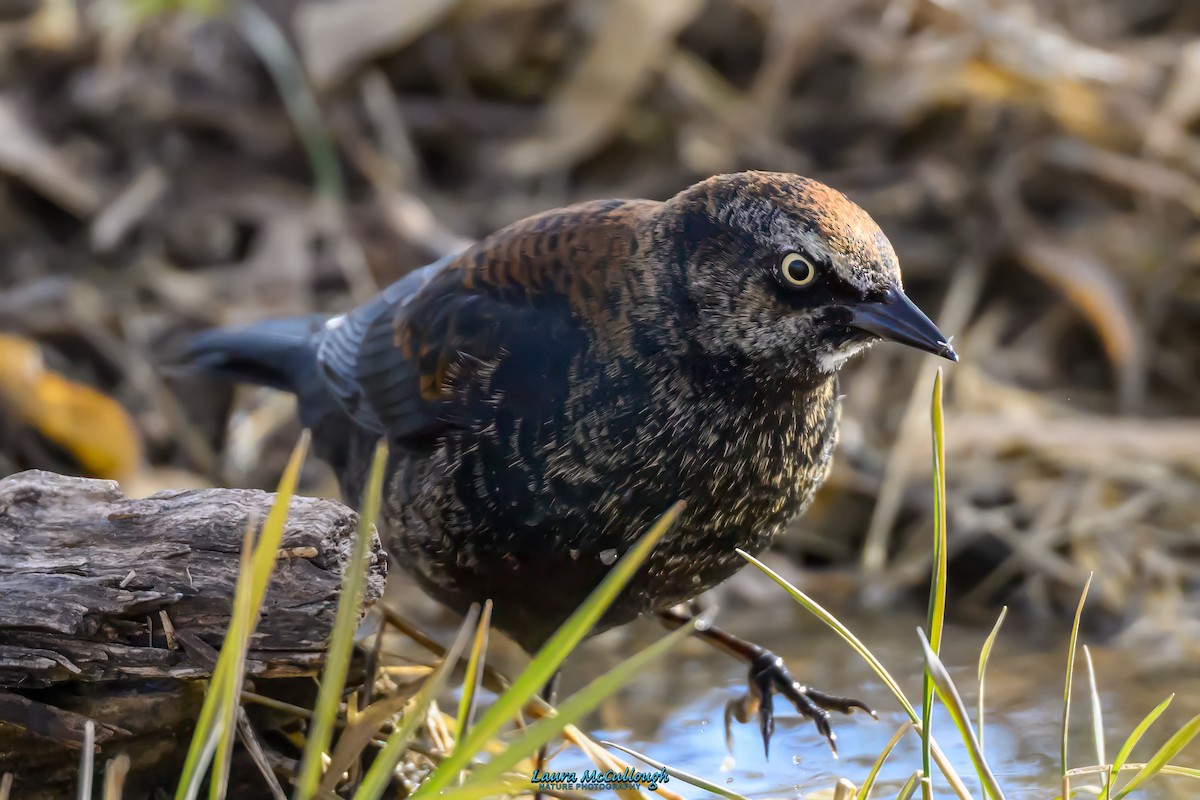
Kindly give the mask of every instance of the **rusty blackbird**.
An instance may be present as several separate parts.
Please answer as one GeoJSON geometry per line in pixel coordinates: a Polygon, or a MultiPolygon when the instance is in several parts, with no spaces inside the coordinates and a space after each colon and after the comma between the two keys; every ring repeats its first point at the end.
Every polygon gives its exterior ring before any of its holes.
{"type": "MultiPolygon", "coordinates": [[[[347,314],[276,320],[201,333],[190,342],[189,363],[211,373],[295,392],[316,452],[335,467],[347,500],[360,497],[374,443],[384,436],[392,447],[379,528],[391,555],[431,596],[459,612],[490,597],[496,626],[530,652],[535,651],[599,582],[616,559],[676,500],[686,500],[686,512],[596,628],[602,630],[650,613],[677,624],[688,618],[674,608],[725,580],[746,563],[734,550],[759,553],[805,508],[828,473],[839,424],[838,370],[850,357],[879,340],[892,340],[957,361],[949,341],[903,292],[897,258],[889,241],[867,213],[831,187],[796,175],[747,171],[706,179],[666,201],[610,200],[580,203],[515,222],[462,253],[418,269],[347,314]]],[[[866,706],[800,685],[771,652],[713,628],[706,637],[750,662],[750,688],[766,744],[773,726],[771,695],[783,694],[832,741],[827,712],[866,706]]]]}

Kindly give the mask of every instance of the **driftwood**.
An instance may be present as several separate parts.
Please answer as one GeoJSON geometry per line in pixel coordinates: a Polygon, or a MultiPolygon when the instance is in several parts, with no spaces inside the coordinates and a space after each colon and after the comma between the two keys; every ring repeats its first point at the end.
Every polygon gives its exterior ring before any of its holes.
{"type": "MultiPolygon", "coordinates": [[[[209,676],[228,624],[246,525],[264,519],[274,496],[261,491],[212,489],[164,492],[140,501],[126,498],[115,483],[29,471],[0,480],[0,772],[11,771],[18,777],[13,797],[68,797],[87,719],[95,721],[100,763],[121,751],[131,756],[136,778],[139,765],[168,769],[186,739],[203,694],[199,679],[209,676]]],[[[296,497],[291,505],[282,549],[247,660],[247,672],[257,687],[320,672],[358,517],[335,501],[296,497]]],[[[374,542],[365,598],[371,603],[383,593],[386,565],[378,540],[374,542]]]]}

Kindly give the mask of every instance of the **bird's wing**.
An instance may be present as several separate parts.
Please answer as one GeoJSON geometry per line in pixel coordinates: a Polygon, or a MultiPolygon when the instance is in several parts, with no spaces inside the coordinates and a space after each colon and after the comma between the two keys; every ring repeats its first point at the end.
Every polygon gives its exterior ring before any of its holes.
{"type": "Polygon", "coordinates": [[[584,204],[531,218],[493,235],[463,254],[426,266],[387,288],[377,298],[343,316],[331,319],[322,334],[317,357],[321,376],[349,415],[367,429],[402,440],[428,436],[448,428],[496,422],[498,400],[514,418],[540,418],[566,395],[573,361],[587,346],[587,323],[608,300],[605,289],[613,269],[625,269],[634,249],[635,226],[640,202],[609,202],[584,204]]]}

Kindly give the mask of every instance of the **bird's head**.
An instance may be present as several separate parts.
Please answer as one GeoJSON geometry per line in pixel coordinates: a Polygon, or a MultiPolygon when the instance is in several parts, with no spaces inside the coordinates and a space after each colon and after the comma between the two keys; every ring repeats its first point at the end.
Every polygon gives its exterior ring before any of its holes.
{"type": "Polygon", "coordinates": [[[957,361],[957,356],[945,336],[903,292],[898,261],[890,242],[868,214],[841,193],[815,181],[791,174],[749,172],[712,177],[669,199],[662,209],[660,235],[677,250],[669,268],[680,270],[673,283],[683,295],[690,344],[715,357],[730,356],[776,365],[782,374],[817,376],[834,372],[853,355],[880,340],[894,341],[957,361]]]}

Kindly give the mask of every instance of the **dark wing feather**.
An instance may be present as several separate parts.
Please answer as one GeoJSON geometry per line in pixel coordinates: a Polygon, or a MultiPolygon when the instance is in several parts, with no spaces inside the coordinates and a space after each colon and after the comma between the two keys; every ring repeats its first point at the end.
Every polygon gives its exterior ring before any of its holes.
{"type": "MultiPolygon", "coordinates": [[[[402,418],[405,412],[395,406],[404,400],[405,387],[415,382],[417,365],[404,358],[395,347],[392,321],[432,278],[441,272],[452,259],[446,258],[414,271],[388,287],[374,299],[346,314],[328,321],[317,350],[318,372],[343,409],[359,424],[379,434],[388,432],[387,419],[402,418]]],[[[435,427],[435,415],[411,403],[407,409],[410,416],[393,434],[402,438],[419,434],[423,429],[435,427]]]]}
{"type": "Polygon", "coordinates": [[[365,428],[401,440],[420,439],[450,428],[494,424],[501,399],[506,419],[543,419],[565,399],[573,360],[587,347],[589,325],[595,330],[595,316],[606,303],[611,277],[628,269],[634,243],[637,213],[646,209],[646,201],[604,201],[564,209],[527,220],[497,234],[463,254],[422,268],[387,288],[378,298],[327,324],[318,349],[319,373],[348,414],[365,428]]]}

